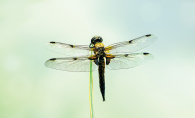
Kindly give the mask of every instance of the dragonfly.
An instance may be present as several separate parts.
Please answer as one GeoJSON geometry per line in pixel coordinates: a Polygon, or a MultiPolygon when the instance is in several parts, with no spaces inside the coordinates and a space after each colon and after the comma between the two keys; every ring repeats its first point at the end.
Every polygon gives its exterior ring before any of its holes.
{"type": "Polygon", "coordinates": [[[106,47],[104,46],[102,37],[98,36],[94,36],[91,40],[91,41],[90,45],[73,45],[64,43],[56,42],[53,41],[46,44],[46,48],[52,51],[65,55],[67,57],[59,58],[52,58],[48,60],[45,62],[45,66],[51,68],[59,70],[74,72],[90,72],[90,61],[92,61],[92,68],[91,70],[94,71],[98,70],[99,74],[99,83],[100,91],[102,95],[103,101],[105,101],[105,66],[109,69],[113,70],[122,69],[126,69],[135,67],[141,65],[150,61],[155,57],[151,54],[146,52],[136,53],[132,53],[146,47],[150,45],[155,42],[157,39],[156,35],[149,34],[130,40],[112,44],[106,47]]]}

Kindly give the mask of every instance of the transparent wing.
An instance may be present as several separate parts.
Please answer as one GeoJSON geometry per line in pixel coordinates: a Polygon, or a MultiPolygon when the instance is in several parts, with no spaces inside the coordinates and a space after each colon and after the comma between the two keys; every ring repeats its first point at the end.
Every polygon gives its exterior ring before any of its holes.
{"type": "Polygon", "coordinates": [[[121,42],[113,44],[105,48],[105,50],[107,54],[122,53],[129,53],[137,51],[150,45],[157,40],[157,37],[153,35],[149,34],[147,35],[145,35],[129,41],[121,42]]]}
{"type": "Polygon", "coordinates": [[[48,43],[47,43],[45,47],[48,49],[58,53],[63,54],[69,56],[89,56],[90,54],[91,48],[90,50],[89,46],[85,45],[73,45],[57,42],[50,42],[48,43]]]}
{"type": "Polygon", "coordinates": [[[110,59],[110,63],[107,66],[107,68],[112,69],[124,69],[131,68],[141,65],[150,61],[153,60],[154,57],[152,57],[154,56],[148,53],[133,53],[131,54],[125,54],[113,55],[114,58],[110,59]]]}
{"type": "MultiPolygon", "coordinates": [[[[90,70],[90,59],[89,61],[88,57],[80,57],[76,58],[76,57],[74,58],[69,57],[65,58],[54,58],[50,59],[45,62],[45,66],[51,68],[59,70],[67,71],[78,72],[89,72],[90,70]]],[[[93,71],[97,70],[97,66],[93,61],[92,65],[92,69],[93,71]]]]}

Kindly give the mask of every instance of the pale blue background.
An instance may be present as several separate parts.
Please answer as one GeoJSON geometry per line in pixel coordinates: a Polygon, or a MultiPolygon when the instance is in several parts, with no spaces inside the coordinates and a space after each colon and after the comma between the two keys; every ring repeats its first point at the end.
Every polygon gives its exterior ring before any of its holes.
{"type": "Polygon", "coordinates": [[[195,46],[195,41],[194,37],[195,31],[195,0],[166,0],[162,1],[146,0],[81,0],[0,0],[0,58],[0,118],[89,118],[89,100],[88,96],[89,92],[89,73],[78,73],[54,70],[45,67],[44,63],[47,59],[55,57],[62,57],[64,56],[48,50],[43,46],[50,41],[55,41],[73,44],[89,45],[91,39],[95,34],[103,37],[105,45],[133,39],[151,33],[158,37],[158,41],[146,48],[137,52],[149,52],[155,56],[155,60],[146,64],[132,69],[120,70],[110,70],[106,69],[106,102],[102,102],[102,98],[99,88],[98,71],[94,72],[94,111],[95,118],[178,118],[195,118],[195,72],[195,58],[194,54],[195,46]]]}

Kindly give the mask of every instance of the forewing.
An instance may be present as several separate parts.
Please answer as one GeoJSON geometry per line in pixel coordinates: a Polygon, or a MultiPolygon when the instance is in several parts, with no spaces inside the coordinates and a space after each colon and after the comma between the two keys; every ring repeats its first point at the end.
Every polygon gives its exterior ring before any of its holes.
{"type": "MultiPolygon", "coordinates": [[[[75,57],[75,58],[68,57],[66,58],[54,58],[50,59],[45,62],[45,66],[51,68],[59,70],[67,71],[78,72],[89,72],[90,70],[90,59],[89,61],[88,57],[77,57],[79,58],[75,57]]],[[[97,66],[93,61],[92,63],[92,71],[93,71],[97,70],[97,66]]]]}
{"type": "Polygon", "coordinates": [[[90,54],[91,48],[90,50],[89,46],[85,45],[73,45],[57,42],[50,42],[48,43],[47,43],[45,47],[48,49],[58,53],[63,54],[69,56],[89,56],[90,54]]]}
{"type": "Polygon", "coordinates": [[[114,58],[110,59],[110,63],[107,66],[107,68],[112,69],[124,69],[131,68],[141,65],[150,61],[154,58],[153,55],[152,55],[148,53],[134,53],[132,54],[125,54],[113,55],[114,58]]]}
{"type": "Polygon", "coordinates": [[[145,35],[129,41],[126,41],[113,44],[105,48],[105,50],[107,54],[122,53],[129,53],[137,51],[150,45],[157,40],[157,37],[151,34],[147,34],[149,35],[145,35]]]}

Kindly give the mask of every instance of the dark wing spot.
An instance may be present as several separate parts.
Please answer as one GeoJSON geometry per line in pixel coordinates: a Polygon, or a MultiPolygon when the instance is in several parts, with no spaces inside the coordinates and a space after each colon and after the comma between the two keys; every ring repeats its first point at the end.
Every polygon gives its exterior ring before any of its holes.
{"type": "Polygon", "coordinates": [[[73,48],[75,46],[71,45],[69,46],[73,48]]]}
{"type": "Polygon", "coordinates": [[[57,58],[54,58],[50,59],[50,61],[55,61],[56,59],[57,58]]]}
{"type": "Polygon", "coordinates": [[[147,37],[152,36],[150,35],[152,34],[148,34],[148,35],[145,36],[147,37]]]}
{"type": "Polygon", "coordinates": [[[106,65],[108,65],[110,63],[111,59],[110,58],[106,58],[106,65]]]}
{"type": "Polygon", "coordinates": [[[89,60],[95,60],[91,57],[88,57],[89,60]]]}
{"type": "Polygon", "coordinates": [[[93,60],[97,59],[97,57],[93,55],[93,56],[88,57],[89,60],[93,60]]]}
{"type": "Polygon", "coordinates": [[[130,54],[125,54],[124,56],[126,57],[130,54]]]}
{"type": "Polygon", "coordinates": [[[106,65],[108,65],[111,61],[111,60],[115,58],[115,56],[111,56],[113,57],[106,57],[106,65]]]}
{"type": "Polygon", "coordinates": [[[55,44],[55,42],[51,42],[49,43],[55,44]]]}
{"type": "Polygon", "coordinates": [[[94,59],[94,63],[98,66],[99,65],[98,58],[96,59],[94,59]]]}
{"type": "Polygon", "coordinates": [[[143,53],[144,55],[148,55],[150,53],[143,53]]]}
{"type": "Polygon", "coordinates": [[[133,40],[130,40],[129,43],[132,43],[133,40]]]}
{"type": "Polygon", "coordinates": [[[77,60],[79,58],[73,58],[73,60],[77,60]]]}

